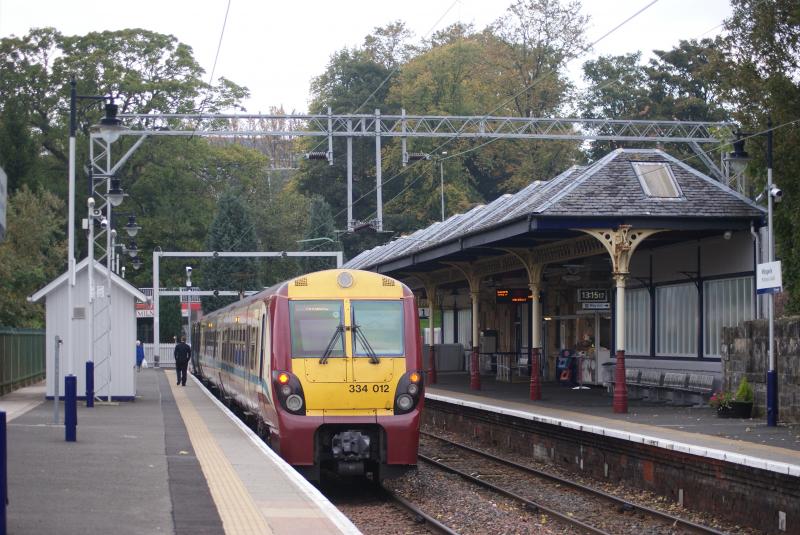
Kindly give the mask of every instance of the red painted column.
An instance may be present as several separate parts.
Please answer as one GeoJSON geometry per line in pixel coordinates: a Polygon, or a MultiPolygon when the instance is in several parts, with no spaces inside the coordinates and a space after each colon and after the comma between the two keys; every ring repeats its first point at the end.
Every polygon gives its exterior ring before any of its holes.
{"type": "Polygon", "coordinates": [[[435,357],[435,348],[431,344],[429,354],[429,359],[428,382],[430,384],[436,384],[437,382],[436,368],[435,357]]]}
{"type": "Polygon", "coordinates": [[[540,348],[529,349],[529,361],[531,364],[530,397],[531,400],[541,400],[541,391],[540,368],[539,364],[540,352],[540,348]]]}
{"type": "Polygon", "coordinates": [[[628,413],[628,400],[624,357],[625,355],[625,350],[617,350],[616,355],[615,381],[613,401],[613,411],[616,413],[628,413]]]}
{"type": "Polygon", "coordinates": [[[470,389],[475,390],[481,390],[481,383],[479,367],[479,346],[473,346],[472,350],[470,366],[470,389]]]}

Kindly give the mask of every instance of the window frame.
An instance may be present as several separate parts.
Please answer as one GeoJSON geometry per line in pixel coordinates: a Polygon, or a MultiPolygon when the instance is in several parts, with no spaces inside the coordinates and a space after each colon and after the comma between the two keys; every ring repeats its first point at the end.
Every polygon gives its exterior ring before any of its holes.
{"type": "Polygon", "coordinates": [[[685,199],[683,193],[669,164],[665,162],[654,162],[638,161],[636,162],[630,162],[644,193],[648,198],[669,201],[679,201],[685,199]],[[642,168],[645,166],[659,166],[666,171],[667,177],[671,185],[674,190],[675,194],[666,196],[654,194],[649,185],[645,176],[649,172],[642,168]]]}
{"type": "MultiPolygon", "coordinates": [[[[399,352],[383,352],[376,351],[374,356],[383,357],[399,357],[405,355],[406,351],[405,328],[405,317],[402,300],[394,299],[350,299],[350,315],[351,327],[356,325],[355,316],[358,303],[388,303],[395,304],[399,308],[400,322],[399,338],[400,348],[399,352]]],[[[363,354],[357,352],[357,338],[351,328],[352,336],[352,352],[353,358],[367,358],[371,356],[365,353],[363,354]]]]}

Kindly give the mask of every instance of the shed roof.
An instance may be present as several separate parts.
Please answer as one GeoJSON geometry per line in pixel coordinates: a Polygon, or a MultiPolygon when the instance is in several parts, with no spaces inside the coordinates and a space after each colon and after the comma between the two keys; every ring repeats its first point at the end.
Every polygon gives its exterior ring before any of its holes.
{"type": "MultiPolygon", "coordinates": [[[[31,302],[36,302],[50,293],[66,281],[69,276],[69,272],[67,271],[36,292],[27,299],[31,302]]],[[[111,271],[112,282],[141,302],[147,302],[147,297],[135,287],[111,271]]],[[[95,271],[105,278],[107,272],[105,266],[95,260],[95,271]]],[[[76,275],[87,267],[89,259],[85,258],[75,266],[75,271],[76,275]]]]}
{"type": "Polygon", "coordinates": [[[573,166],[549,181],[535,181],[513,195],[504,195],[486,205],[480,205],[463,214],[456,214],[448,219],[364,252],[347,262],[343,267],[367,269],[383,266],[402,258],[421,255],[430,261],[465,248],[464,238],[484,235],[470,245],[485,247],[503,239],[561,229],[615,227],[622,223],[633,223],[640,228],[645,225],[678,230],[700,230],[738,223],[741,228],[753,221],[760,226],[765,210],[748,198],[664,152],[656,149],[617,149],[587,167],[573,166]],[[680,195],[675,198],[655,198],[646,194],[633,167],[635,162],[662,163],[668,167],[678,186],[680,195]]]}

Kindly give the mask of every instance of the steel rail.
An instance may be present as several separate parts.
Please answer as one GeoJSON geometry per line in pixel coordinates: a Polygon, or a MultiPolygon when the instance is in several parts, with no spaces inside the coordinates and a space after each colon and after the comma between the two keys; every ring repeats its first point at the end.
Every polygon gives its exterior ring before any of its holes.
{"type": "Polygon", "coordinates": [[[393,500],[412,513],[423,520],[430,527],[446,535],[459,535],[459,532],[455,531],[437,520],[417,507],[416,505],[388,489],[384,487],[381,487],[384,492],[393,500]]]}
{"type": "Polygon", "coordinates": [[[433,438],[502,464],[518,469],[536,476],[545,478],[556,482],[606,499],[626,508],[631,508],[663,519],[684,527],[715,535],[725,535],[725,533],[703,525],[642,505],[636,504],[600,490],[566,479],[545,471],[532,468],[472,447],[442,437],[425,431],[420,431],[420,433],[433,438]]]}
{"type": "Polygon", "coordinates": [[[523,497],[511,491],[502,488],[452,467],[421,454],[417,454],[420,459],[443,470],[456,474],[469,481],[489,489],[495,492],[518,501],[535,511],[541,512],[545,512],[563,521],[595,534],[602,535],[612,535],[612,534],[597,528],[536,502],[523,497]]]}

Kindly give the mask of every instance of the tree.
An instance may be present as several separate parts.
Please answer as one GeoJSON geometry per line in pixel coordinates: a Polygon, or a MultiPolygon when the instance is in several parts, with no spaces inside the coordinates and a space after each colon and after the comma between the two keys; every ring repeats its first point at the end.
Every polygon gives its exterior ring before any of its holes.
{"type": "Polygon", "coordinates": [[[389,69],[393,69],[408,60],[413,52],[413,48],[408,42],[412,36],[411,32],[407,29],[403,21],[397,20],[383,27],[376,27],[372,34],[365,36],[363,48],[373,61],[389,69]]]}
{"type": "MultiPolygon", "coordinates": [[[[796,171],[800,166],[800,156],[796,148],[800,145],[800,130],[796,127],[797,111],[800,106],[800,5],[794,0],[775,0],[767,3],[754,0],[732,0],[733,15],[726,22],[725,53],[729,59],[725,69],[720,69],[723,87],[727,97],[735,104],[734,116],[746,132],[764,133],[769,118],[775,124],[774,137],[773,170],[774,181],[784,190],[783,201],[775,206],[774,214],[777,256],[782,260],[784,286],[788,293],[787,313],[800,314],[800,183],[796,171]]],[[[759,189],[764,186],[766,173],[765,136],[757,136],[747,141],[748,151],[754,159],[748,167],[747,172],[759,189]]]]}
{"type": "Polygon", "coordinates": [[[508,114],[526,117],[544,117],[558,109],[569,86],[565,75],[561,71],[567,61],[586,49],[584,33],[589,18],[580,14],[580,3],[574,0],[563,6],[559,0],[518,0],[508,8],[506,14],[495,22],[484,34],[490,44],[486,60],[496,71],[495,83],[503,101],[497,103],[498,115],[508,114]]]}
{"type": "Polygon", "coordinates": [[[8,226],[6,240],[0,243],[0,325],[15,327],[42,327],[44,323],[44,313],[42,305],[27,302],[27,297],[61,274],[62,259],[66,257],[66,244],[64,238],[62,212],[65,206],[57,197],[46,191],[33,192],[24,184],[9,198],[7,218],[8,226]]]}
{"type": "MultiPolygon", "coordinates": [[[[308,219],[303,246],[303,251],[330,251],[341,250],[341,246],[336,239],[335,225],[330,206],[321,196],[317,195],[311,197],[308,219]]],[[[303,271],[307,273],[336,267],[330,258],[323,258],[303,257],[300,263],[303,271]]]]}
{"type": "MultiPolygon", "coordinates": [[[[206,244],[206,251],[257,251],[258,247],[253,223],[238,193],[230,189],[223,194],[218,203],[216,216],[210,227],[206,244]]],[[[198,281],[202,287],[214,290],[219,289],[225,290],[232,289],[245,290],[259,287],[257,263],[253,258],[210,258],[204,262],[203,280],[198,281]]],[[[213,297],[203,298],[203,310],[212,311],[236,300],[230,297],[213,297]]]]}

